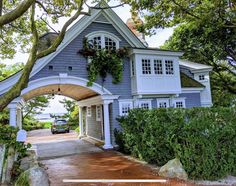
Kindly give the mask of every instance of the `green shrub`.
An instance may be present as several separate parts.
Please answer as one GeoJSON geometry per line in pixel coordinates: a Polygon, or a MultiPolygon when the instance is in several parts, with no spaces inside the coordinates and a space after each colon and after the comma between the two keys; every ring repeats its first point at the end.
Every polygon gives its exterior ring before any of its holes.
{"type": "Polygon", "coordinates": [[[229,174],[236,174],[236,111],[231,108],[203,108],[181,109],[156,109],[151,110],[135,109],[131,110],[128,116],[117,118],[123,129],[122,133],[115,131],[116,143],[121,147],[120,149],[125,152],[129,152],[134,156],[151,163],[155,163],[160,166],[165,164],[169,160],[178,157],[181,161],[190,178],[199,179],[214,179],[221,178],[229,174]]]}
{"type": "Polygon", "coordinates": [[[78,135],[80,132],[80,127],[77,127],[75,130],[75,131],[78,135]]]}

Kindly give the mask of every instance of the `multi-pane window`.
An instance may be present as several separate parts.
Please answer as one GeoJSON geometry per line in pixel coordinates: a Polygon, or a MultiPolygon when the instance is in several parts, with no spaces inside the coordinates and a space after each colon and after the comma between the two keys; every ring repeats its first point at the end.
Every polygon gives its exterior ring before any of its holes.
{"type": "Polygon", "coordinates": [[[131,64],[131,76],[135,76],[135,72],[134,61],[132,59],[131,64]]]}
{"type": "Polygon", "coordinates": [[[87,116],[90,117],[91,117],[92,113],[91,112],[91,107],[89,107],[91,106],[87,107],[87,116]]]}
{"type": "Polygon", "coordinates": [[[119,104],[120,110],[120,114],[121,116],[126,115],[128,114],[129,110],[133,108],[133,105],[131,101],[127,101],[129,102],[120,102],[119,104]]]}
{"type": "Polygon", "coordinates": [[[144,109],[151,109],[152,105],[151,107],[151,100],[139,100],[138,103],[138,107],[144,109]]]}
{"type": "Polygon", "coordinates": [[[199,75],[199,80],[202,80],[200,81],[205,80],[205,76],[203,75],[199,75]]]}
{"type": "Polygon", "coordinates": [[[167,108],[167,102],[159,102],[159,108],[167,108]]]}
{"type": "Polygon", "coordinates": [[[183,108],[184,107],[183,102],[184,101],[176,101],[175,106],[177,108],[183,108]]]}
{"type": "Polygon", "coordinates": [[[158,99],[157,100],[157,107],[160,108],[168,108],[169,106],[169,98],[160,98],[158,99]]]}
{"type": "Polygon", "coordinates": [[[105,49],[112,50],[116,50],[116,42],[110,38],[106,37],[105,38],[105,49]]]}
{"type": "Polygon", "coordinates": [[[160,60],[154,60],[154,73],[157,74],[163,74],[162,65],[162,61],[160,60]]]}
{"type": "Polygon", "coordinates": [[[173,61],[171,60],[165,60],[165,70],[167,75],[173,75],[174,73],[173,61]]]}
{"type": "Polygon", "coordinates": [[[97,49],[101,49],[102,48],[101,37],[102,36],[96,36],[98,37],[94,37],[90,40],[89,41],[89,47],[92,48],[97,49]]]}
{"type": "Polygon", "coordinates": [[[142,59],[142,74],[151,74],[151,63],[150,59],[142,59]]]}
{"type": "Polygon", "coordinates": [[[149,103],[144,103],[146,102],[140,104],[141,109],[142,108],[145,109],[149,109],[149,103]]]}
{"type": "Polygon", "coordinates": [[[101,121],[102,113],[102,109],[100,105],[99,105],[97,106],[96,107],[96,121],[101,121]]]}

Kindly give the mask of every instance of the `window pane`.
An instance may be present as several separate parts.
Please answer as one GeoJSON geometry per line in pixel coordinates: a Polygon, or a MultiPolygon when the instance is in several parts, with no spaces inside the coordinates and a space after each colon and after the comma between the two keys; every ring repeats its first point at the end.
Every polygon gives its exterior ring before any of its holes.
{"type": "Polygon", "coordinates": [[[167,108],[167,103],[165,102],[160,102],[159,104],[159,108],[167,108]]]}
{"type": "Polygon", "coordinates": [[[149,109],[149,103],[141,103],[140,107],[144,109],[149,109]]]}
{"type": "Polygon", "coordinates": [[[176,103],[176,108],[183,108],[183,102],[181,101],[177,102],[176,103]]]}
{"type": "Polygon", "coordinates": [[[149,59],[142,59],[142,73],[145,74],[151,74],[151,64],[149,59]]]}
{"type": "Polygon", "coordinates": [[[100,49],[101,49],[101,38],[99,35],[98,37],[94,37],[94,38],[88,41],[89,45],[89,48],[100,49]]]}
{"type": "Polygon", "coordinates": [[[113,40],[107,37],[105,37],[105,49],[110,50],[116,50],[116,42],[113,40]]]}
{"type": "Polygon", "coordinates": [[[205,80],[205,76],[203,75],[199,75],[199,80],[205,80]]]}
{"type": "Polygon", "coordinates": [[[122,103],[122,115],[127,115],[131,107],[130,103],[122,103]]]}
{"type": "Polygon", "coordinates": [[[165,60],[165,64],[166,74],[173,75],[174,73],[173,61],[169,60],[165,60]]]}
{"type": "Polygon", "coordinates": [[[162,61],[160,60],[154,60],[154,73],[157,74],[163,74],[162,67],[162,61]]]}
{"type": "Polygon", "coordinates": [[[134,76],[135,74],[134,61],[132,59],[131,64],[131,75],[134,76]]]}

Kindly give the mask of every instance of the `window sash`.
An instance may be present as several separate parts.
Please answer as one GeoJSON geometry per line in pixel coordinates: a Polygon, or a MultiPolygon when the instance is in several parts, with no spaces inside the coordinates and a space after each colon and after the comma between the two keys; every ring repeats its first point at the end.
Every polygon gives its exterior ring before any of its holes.
{"type": "Polygon", "coordinates": [[[173,75],[174,73],[174,65],[172,60],[165,60],[165,73],[168,75],[173,75]]]}
{"type": "Polygon", "coordinates": [[[90,117],[92,116],[92,111],[90,106],[88,106],[87,109],[87,116],[90,117]]]}
{"type": "Polygon", "coordinates": [[[142,74],[151,74],[151,68],[152,70],[151,65],[151,60],[149,59],[142,59],[142,74]]]}
{"type": "Polygon", "coordinates": [[[97,105],[96,108],[96,121],[101,121],[102,115],[102,109],[101,105],[97,105]]]}

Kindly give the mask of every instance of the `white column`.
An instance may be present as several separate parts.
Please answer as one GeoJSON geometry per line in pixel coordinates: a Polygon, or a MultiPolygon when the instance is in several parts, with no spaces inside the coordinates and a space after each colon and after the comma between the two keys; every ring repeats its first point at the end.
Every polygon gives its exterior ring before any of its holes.
{"type": "Polygon", "coordinates": [[[79,122],[80,132],[79,136],[82,137],[83,135],[83,120],[82,107],[79,107],[79,122]]]}
{"type": "Polygon", "coordinates": [[[105,149],[109,149],[113,148],[112,144],[111,143],[110,125],[109,116],[109,105],[110,101],[107,101],[105,100],[103,105],[104,109],[104,121],[105,137],[105,143],[103,147],[105,149]]]}
{"type": "Polygon", "coordinates": [[[9,108],[10,113],[10,117],[9,122],[10,126],[17,127],[17,109],[12,107],[9,108]]]}
{"type": "Polygon", "coordinates": [[[22,129],[22,113],[20,108],[18,108],[17,111],[17,126],[20,128],[18,129],[22,129]]]}

